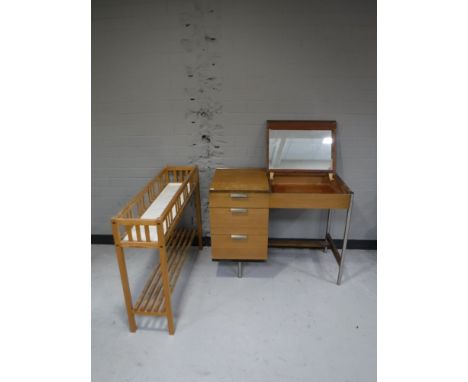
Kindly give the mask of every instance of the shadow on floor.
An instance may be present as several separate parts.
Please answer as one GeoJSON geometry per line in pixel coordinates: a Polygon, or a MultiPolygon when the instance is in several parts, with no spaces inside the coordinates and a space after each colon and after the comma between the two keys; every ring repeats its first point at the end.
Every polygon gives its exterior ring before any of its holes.
{"type": "MultiPolygon", "coordinates": [[[[264,262],[242,262],[242,278],[272,278],[276,276],[285,268],[286,264],[281,263],[274,261],[269,260],[264,262]]],[[[238,271],[238,261],[219,261],[214,263],[217,263],[217,268],[216,277],[224,277],[228,278],[237,277],[238,271]]]]}

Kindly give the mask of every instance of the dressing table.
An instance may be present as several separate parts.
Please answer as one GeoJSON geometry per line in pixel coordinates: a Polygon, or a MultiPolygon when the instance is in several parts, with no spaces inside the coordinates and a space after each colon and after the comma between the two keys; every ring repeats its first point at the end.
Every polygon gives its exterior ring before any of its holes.
{"type": "Polygon", "coordinates": [[[337,279],[337,285],[341,283],[345,252],[348,236],[353,199],[353,193],[345,183],[336,173],[336,121],[267,121],[267,169],[217,169],[211,184],[209,196],[213,260],[233,260],[238,262],[238,277],[242,276],[242,261],[267,260],[267,247],[293,247],[322,249],[331,251],[339,267],[337,279]],[[268,212],[269,208],[290,209],[327,209],[327,215],[325,236],[323,240],[289,240],[282,239],[268,240],[268,212]],[[347,210],[342,249],[338,250],[330,233],[331,216],[334,209],[343,209],[347,210]]]}
{"type": "Polygon", "coordinates": [[[353,199],[353,193],[345,183],[336,173],[336,121],[267,121],[267,150],[268,176],[270,187],[269,208],[312,209],[326,209],[328,213],[324,240],[284,240],[278,239],[269,241],[271,247],[293,247],[330,249],[335,258],[339,268],[336,284],[340,285],[342,276],[345,251],[347,243],[353,199]],[[347,211],[342,250],[338,251],[330,234],[331,214],[334,209],[346,209],[347,211]]]}

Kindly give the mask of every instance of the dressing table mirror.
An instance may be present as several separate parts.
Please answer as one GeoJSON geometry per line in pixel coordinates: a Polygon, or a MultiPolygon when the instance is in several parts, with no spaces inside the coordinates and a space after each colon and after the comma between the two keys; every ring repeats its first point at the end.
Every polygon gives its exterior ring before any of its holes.
{"type": "Polygon", "coordinates": [[[270,125],[269,134],[269,168],[272,170],[298,170],[321,171],[333,171],[334,161],[334,129],[326,130],[308,130],[302,129],[292,130],[276,129],[270,125]]]}
{"type": "Polygon", "coordinates": [[[344,254],[347,242],[353,197],[353,193],[345,183],[336,173],[336,129],[337,125],[335,121],[295,121],[269,120],[267,124],[267,159],[268,167],[267,172],[270,189],[270,208],[317,209],[328,209],[325,240],[286,240],[278,239],[269,241],[269,247],[293,247],[330,249],[339,265],[339,270],[337,283],[340,284],[342,275],[344,254]],[[334,209],[347,209],[346,221],[342,251],[338,250],[330,234],[331,214],[334,209]]]}
{"type": "Polygon", "coordinates": [[[346,185],[336,175],[336,121],[267,121],[268,141],[268,168],[271,190],[275,192],[283,192],[298,193],[302,192],[327,193],[346,192],[346,185]]]}

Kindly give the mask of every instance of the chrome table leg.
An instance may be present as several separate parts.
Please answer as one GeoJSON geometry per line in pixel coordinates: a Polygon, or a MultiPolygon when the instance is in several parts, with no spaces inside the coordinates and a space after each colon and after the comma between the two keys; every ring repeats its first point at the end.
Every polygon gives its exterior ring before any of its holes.
{"type": "Polygon", "coordinates": [[[344,256],[347,244],[349,230],[350,220],[352,208],[353,203],[354,195],[355,194],[351,193],[351,197],[349,207],[347,211],[345,230],[344,234],[343,245],[341,252],[341,258],[339,267],[339,271],[337,281],[337,285],[340,285],[343,271],[344,261],[344,256]]]}
{"type": "Polygon", "coordinates": [[[242,278],[242,262],[238,262],[238,269],[237,276],[238,278],[242,278]]]}
{"type": "Polygon", "coordinates": [[[326,230],[325,239],[325,244],[326,242],[324,249],[323,247],[323,252],[326,253],[328,248],[327,243],[327,234],[329,234],[331,225],[331,220],[332,210],[330,209],[328,209],[327,218],[326,230]]]}

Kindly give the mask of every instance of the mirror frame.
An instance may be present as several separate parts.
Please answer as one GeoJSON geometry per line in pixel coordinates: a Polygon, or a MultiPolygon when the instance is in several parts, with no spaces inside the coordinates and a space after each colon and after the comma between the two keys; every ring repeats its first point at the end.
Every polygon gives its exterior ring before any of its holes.
{"type": "Polygon", "coordinates": [[[290,174],[295,173],[299,174],[308,173],[326,174],[331,173],[336,173],[336,121],[310,120],[268,120],[267,123],[266,135],[267,145],[266,155],[268,172],[273,172],[279,174],[283,174],[287,173],[290,174]],[[330,130],[332,134],[332,170],[316,170],[294,169],[269,169],[269,136],[270,130],[330,130]]]}

